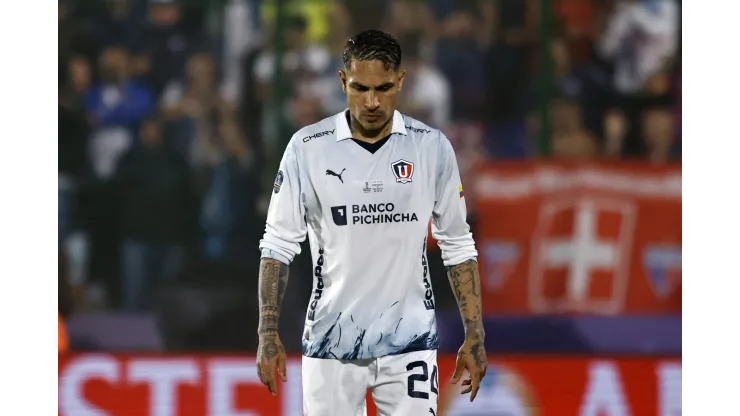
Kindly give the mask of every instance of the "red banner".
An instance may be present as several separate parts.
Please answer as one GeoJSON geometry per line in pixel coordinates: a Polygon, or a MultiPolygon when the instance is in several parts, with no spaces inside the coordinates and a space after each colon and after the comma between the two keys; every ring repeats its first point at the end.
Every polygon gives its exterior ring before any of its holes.
{"type": "MultiPolygon", "coordinates": [[[[272,397],[258,380],[254,356],[165,356],[90,354],[59,357],[59,415],[172,416],[302,416],[301,372],[300,357],[291,358],[288,367],[288,382],[279,384],[279,397],[272,397]]],[[[681,416],[681,359],[628,359],[551,357],[545,358],[519,357],[491,358],[491,364],[475,402],[469,403],[468,396],[458,395],[459,387],[448,384],[454,367],[455,356],[441,356],[439,360],[440,389],[438,415],[478,416],[482,415],[567,416],[579,415],[586,416],[681,416]]],[[[370,399],[368,415],[376,415],[370,399]]]]}
{"type": "Polygon", "coordinates": [[[551,162],[507,163],[486,165],[479,169],[472,184],[478,221],[475,234],[479,255],[486,313],[546,313],[577,312],[607,314],[634,313],[681,313],[681,248],[682,236],[681,167],[630,163],[571,164],[551,162]]]}

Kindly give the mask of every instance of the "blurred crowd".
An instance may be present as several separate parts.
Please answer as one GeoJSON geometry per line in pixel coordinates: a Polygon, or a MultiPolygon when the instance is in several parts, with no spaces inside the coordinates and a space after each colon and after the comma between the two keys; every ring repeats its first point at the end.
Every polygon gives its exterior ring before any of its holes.
{"type": "Polygon", "coordinates": [[[377,27],[392,34],[401,42],[407,77],[400,110],[443,130],[455,145],[464,179],[478,162],[493,159],[516,159],[544,155],[581,158],[609,157],[644,158],[660,164],[680,158],[681,129],[680,0],[305,0],[284,2],[285,19],[279,19],[276,0],[103,0],[99,1],[59,0],[59,241],[61,294],[80,311],[115,309],[143,311],[175,299],[156,299],[158,288],[226,284],[225,295],[255,290],[259,242],[271,179],[285,143],[296,130],[346,108],[337,76],[344,44],[351,34],[377,27]]]}

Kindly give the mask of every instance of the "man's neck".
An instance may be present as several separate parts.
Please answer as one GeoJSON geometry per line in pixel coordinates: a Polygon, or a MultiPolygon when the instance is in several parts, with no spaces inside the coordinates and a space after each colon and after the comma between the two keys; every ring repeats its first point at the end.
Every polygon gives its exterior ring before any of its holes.
{"type": "Polygon", "coordinates": [[[352,137],[363,142],[374,143],[391,134],[393,123],[393,115],[380,129],[374,130],[368,130],[364,129],[357,119],[348,111],[349,126],[352,133],[352,137]]]}

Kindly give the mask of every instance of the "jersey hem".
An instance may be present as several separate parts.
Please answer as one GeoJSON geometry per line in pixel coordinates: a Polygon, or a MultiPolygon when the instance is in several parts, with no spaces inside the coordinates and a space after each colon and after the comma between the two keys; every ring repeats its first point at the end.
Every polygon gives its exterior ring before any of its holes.
{"type": "Polygon", "coordinates": [[[374,354],[355,359],[343,359],[333,354],[328,355],[322,354],[314,354],[310,355],[302,352],[302,356],[309,358],[334,360],[351,361],[358,361],[370,359],[375,359],[388,356],[393,356],[422,351],[429,351],[438,350],[438,343],[430,346],[413,346],[404,348],[400,350],[389,352],[388,351],[374,354]]]}

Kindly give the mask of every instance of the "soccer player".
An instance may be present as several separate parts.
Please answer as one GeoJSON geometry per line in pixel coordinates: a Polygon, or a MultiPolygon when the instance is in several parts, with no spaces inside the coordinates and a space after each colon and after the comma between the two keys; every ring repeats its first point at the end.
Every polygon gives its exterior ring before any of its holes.
{"type": "Polygon", "coordinates": [[[464,322],[465,340],[457,355],[457,364],[452,383],[458,383],[466,369],[469,375],[462,383],[472,402],[487,368],[481,313],[481,292],[475,245],[466,218],[466,207],[454,150],[442,132],[396,111],[398,95],[402,89],[405,73],[401,68],[401,50],[396,40],[383,32],[371,30],[356,35],[346,43],[339,77],[349,109],[298,131],[288,144],[275,179],[264,236],[260,244],[259,301],[260,307],[258,361],[259,378],[275,396],[277,391],[276,368],[282,380],[286,380],[286,354],[278,334],[279,309],[288,282],[288,267],[308,234],[313,262],[313,286],[302,337],[302,375],[304,416],[365,415],[367,388],[371,389],[379,415],[413,415],[436,414],[439,387],[437,361],[438,342],[435,315],[435,301],[429,277],[426,250],[427,226],[432,218],[432,232],[441,249],[443,260],[464,322]]]}

